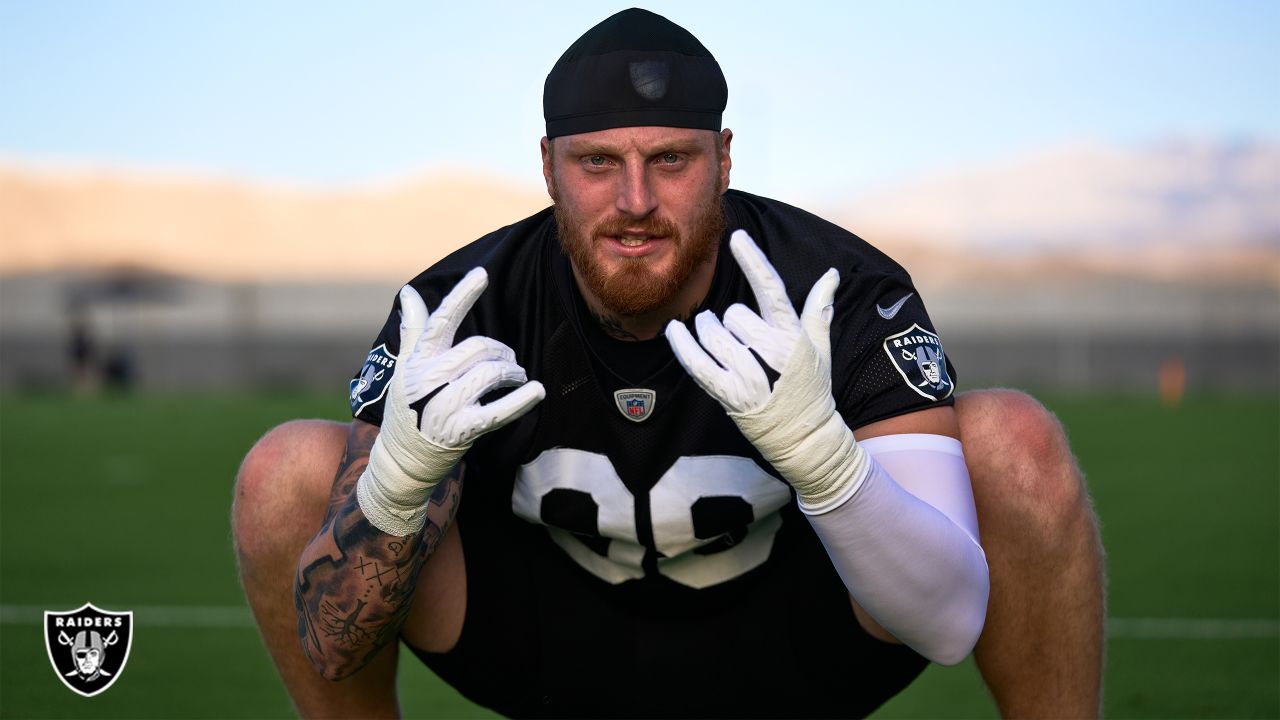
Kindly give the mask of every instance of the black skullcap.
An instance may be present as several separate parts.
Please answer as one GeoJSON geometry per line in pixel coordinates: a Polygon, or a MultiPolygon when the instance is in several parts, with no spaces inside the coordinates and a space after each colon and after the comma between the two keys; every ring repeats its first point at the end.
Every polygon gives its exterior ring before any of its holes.
{"type": "Polygon", "coordinates": [[[548,138],[628,126],[663,126],[720,131],[722,114],[727,102],[727,85],[721,69],[712,55],[690,32],[661,16],[645,10],[634,8],[617,13],[596,25],[574,42],[554,65],[545,82],[543,104],[548,138]]]}

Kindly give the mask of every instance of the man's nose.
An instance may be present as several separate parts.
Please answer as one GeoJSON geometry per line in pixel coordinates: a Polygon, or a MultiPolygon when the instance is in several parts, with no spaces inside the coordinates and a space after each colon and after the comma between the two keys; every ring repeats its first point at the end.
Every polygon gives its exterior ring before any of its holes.
{"type": "Polygon", "coordinates": [[[646,164],[628,164],[622,174],[621,186],[618,192],[617,201],[617,209],[626,216],[634,218],[642,218],[647,216],[655,210],[657,205],[656,196],[653,191],[646,164]]]}

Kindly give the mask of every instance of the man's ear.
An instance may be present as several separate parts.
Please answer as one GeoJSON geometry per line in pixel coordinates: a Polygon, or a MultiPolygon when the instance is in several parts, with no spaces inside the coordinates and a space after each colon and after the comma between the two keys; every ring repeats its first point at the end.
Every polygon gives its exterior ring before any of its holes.
{"type": "Polygon", "coordinates": [[[720,151],[718,154],[720,167],[719,172],[719,192],[722,194],[727,191],[730,181],[730,172],[732,165],[730,153],[730,148],[733,137],[733,133],[730,129],[726,128],[721,131],[718,142],[721,142],[720,151]]]}
{"type": "Polygon", "coordinates": [[[553,169],[554,165],[553,153],[554,149],[552,140],[545,136],[540,140],[540,145],[542,161],[542,170],[548,194],[554,203],[557,201],[557,194],[554,181],[553,169]]]}

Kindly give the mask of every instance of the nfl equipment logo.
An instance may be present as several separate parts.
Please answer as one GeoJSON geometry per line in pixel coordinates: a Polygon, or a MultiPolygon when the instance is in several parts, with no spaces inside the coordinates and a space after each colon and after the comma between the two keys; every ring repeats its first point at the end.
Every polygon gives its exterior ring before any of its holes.
{"type": "Polygon", "coordinates": [[[640,422],[648,418],[652,412],[656,399],[656,393],[652,390],[636,388],[617,390],[614,394],[617,407],[624,417],[635,422],[640,422]]]}
{"type": "Polygon", "coordinates": [[[913,391],[931,400],[941,400],[950,395],[955,388],[948,374],[943,350],[939,336],[914,324],[910,328],[886,338],[883,346],[894,367],[913,391]]]}
{"type": "Polygon", "coordinates": [[[86,697],[91,697],[102,693],[118,679],[126,664],[131,646],[133,613],[104,611],[88,603],[76,610],[65,612],[45,611],[44,616],[45,643],[49,658],[58,677],[72,691],[86,697]]]}

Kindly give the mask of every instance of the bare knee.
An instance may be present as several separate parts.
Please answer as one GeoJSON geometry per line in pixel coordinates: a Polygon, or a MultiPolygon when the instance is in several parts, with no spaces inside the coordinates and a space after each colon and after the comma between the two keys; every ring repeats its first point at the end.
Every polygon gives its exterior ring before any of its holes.
{"type": "Polygon", "coordinates": [[[270,535],[318,528],[345,444],[348,425],[324,420],[294,420],[273,428],[255,443],[242,462],[236,477],[232,512],[233,530],[238,552],[243,557],[272,544],[270,535]]]}
{"type": "Polygon", "coordinates": [[[324,420],[305,419],[290,421],[272,428],[255,443],[246,455],[237,475],[237,498],[243,493],[267,491],[282,478],[293,479],[300,475],[306,475],[322,466],[334,469],[343,449],[348,428],[347,424],[324,420]]]}
{"type": "Polygon", "coordinates": [[[1049,540],[1059,538],[1091,515],[1083,479],[1072,454],[1063,428],[1056,416],[1031,396],[1018,391],[1001,389],[968,392],[958,397],[956,406],[962,439],[980,513],[991,515],[1017,514],[1024,532],[1029,526],[1049,540]]]}

